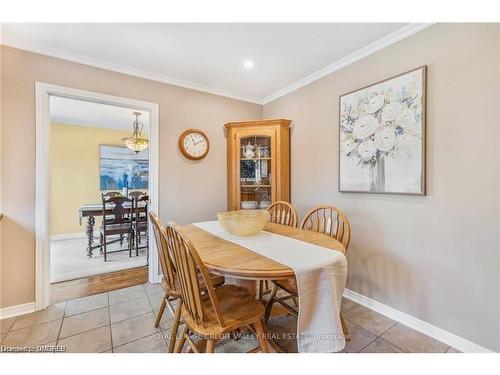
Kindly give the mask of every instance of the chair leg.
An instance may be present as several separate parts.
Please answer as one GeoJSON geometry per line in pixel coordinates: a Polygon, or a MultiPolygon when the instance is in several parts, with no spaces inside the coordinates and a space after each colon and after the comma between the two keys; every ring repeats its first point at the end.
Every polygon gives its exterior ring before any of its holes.
{"type": "Polygon", "coordinates": [[[128,234],[129,256],[130,258],[132,255],[132,250],[133,238],[132,240],[133,235],[132,232],[129,232],[128,234]]]}
{"type": "Polygon", "coordinates": [[[215,345],[217,341],[218,340],[212,339],[208,339],[206,345],[206,353],[213,353],[215,349],[215,345]]]}
{"type": "Polygon", "coordinates": [[[267,323],[268,320],[272,309],[272,307],[275,301],[275,297],[278,289],[277,285],[274,284],[273,287],[270,298],[269,299],[266,305],[264,319],[265,322],[267,323]]]}
{"type": "Polygon", "coordinates": [[[161,303],[155,323],[154,327],[158,327],[165,309],[166,305],[166,299],[168,298],[168,294],[166,293],[165,293],[161,303]]]}
{"type": "MultiPolygon", "coordinates": [[[[140,255],[139,254],[139,245],[137,242],[135,248],[136,252],[136,256],[140,255]]],[[[139,244],[140,242],[140,232],[138,232],[139,244]]]]}
{"type": "Polygon", "coordinates": [[[181,311],[182,303],[179,303],[176,309],[173,323],[171,331],[171,337],[170,337],[168,349],[169,353],[173,353],[174,351],[177,334],[180,320],[181,311]]]}
{"type": "Polygon", "coordinates": [[[102,256],[103,253],[103,235],[104,234],[100,233],[100,244],[99,251],[102,256]]]}
{"type": "Polygon", "coordinates": [[[254,326],[261,350],[264,353],[268,353],[269,351],[267,339],[266,339],[262,323],[259,319],[254,325],[254,326]]]}
{"type": "Polygon", "coordinates": [[[104,259],[105,263],[107,260],[107,256],[106,235],[103,235],[102,240],[103,238],[103,242],[102,246],[104,251],[104,259]]]}
{"type": "Polygon", "coordinates": [[[149,232],[147,229],[145,233],[146,235],[146,257],[147,265],[149,265],[149,232]]]}
{"type": "Polygon", "coordinates": [[[344,335],[346,340],[349,341],[351,341],[351,338],[349,333],[348,330],[347,326],[343,317],[342,311],[340,314],[340,318],[343,332],[344,335]]]}
{"type": "Polygon", "coordinates": [[[175,350],[175,353],[181,353],[187,337],[189,329],[187,325],[185,325],[178,343],[177,342],[177,346],[175,350]]]}
{"type": "Polygon", "coordinates": [[[120,234],[120,247],[124,246],[123,245],[124,235],[122,234],[120,234]]]}

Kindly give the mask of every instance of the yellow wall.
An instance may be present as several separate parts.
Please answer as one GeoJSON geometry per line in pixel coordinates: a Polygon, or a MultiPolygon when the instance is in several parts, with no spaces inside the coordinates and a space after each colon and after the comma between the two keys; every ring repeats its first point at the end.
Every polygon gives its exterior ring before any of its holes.
{"type": "MultiPolygon", "coordinates": [[[[78,212],[79,207],[84,204],[101,202],[101,192],[99,188],[99,144],[116,145],[122,145],[120,139],[130,135],[130,131],[59,124],[51,124],[51,179],[50,198],[51,202],[50,221],[51,235],[57,235],[84,231],[84,225],[80,226],[78,212]]],[[[101,223],[97,220],[94,228],[98,228],[101,223]]]]}

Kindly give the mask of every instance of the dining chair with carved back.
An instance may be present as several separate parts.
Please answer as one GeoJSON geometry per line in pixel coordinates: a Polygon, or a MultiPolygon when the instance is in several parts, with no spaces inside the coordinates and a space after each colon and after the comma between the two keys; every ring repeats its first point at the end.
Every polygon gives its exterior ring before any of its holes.
{"type": "MultiPolygon", "coordinates": [[[[269,221],[273,223],[295,227],[297,226],[298,221],[298,217],[296,209],[289,203],[285,201],[276,201],[271,204],[267,209],[269,213],[269,221]]],[[[259,283],[259,300],[262,300],[263,295],[271,293],[268,280],[260,280],[259,283]]]]}
{"type": "MultiPolygon", "coordinates": [[[[122,196],[121,192],[115,191],[109,191],[105,193],[101,193],[101,196],[102,200],[108,200],[109,198],[118,197],[122,196]]],[[[112,221],[113,220],[113,216],[111,215],[108,217],[103,216],[103,220],[108,220],[108,222],[112,221]]],[[[120,247],[124,246],[123,245],[124,236],[122,235],[120,235],[120,247]]],[[[100,248],[101,255],[103,253],[102,248],[100,248]]]]}
{"type": "Polygon", "coordinates": [[[115,196],[107,199],[103,197],[102,202],[102,212],[103,220],[100,229],[100,247],[104,254],[104,261],[107,261],[107,254],[118,252],[125,250],[117,250],[110,252],[107,251],[107,237],[112,236],[119,235],[121,245],[123,240],[123,236],[127,236],[129,256],[131,256],[134,239],[133,238],[133,230],[131,217],[133,213],[133,203],[131,199],[121,196],[115,196]],[[111,214],[106,215],[106,213],[111,205],[111,214]]]}
{"type": "MultiPolygon", "coordinates": [[[[343,244],[346,253],[349,245],[351,232],[349,222],[346,215],[336,207],[327,205],[320,205],[310,210],[305,216],[301,223],[300,228],[328,235],[334,238],[343,244]]],[[[294,315],[298,314],[297,308],[298,291],[295,277],[289,279],[273,281],[274,285],[269,299],[266,305],[265,320],[268,320],[274,303],[278,303],[284,307],[294,315]],[[286,302],[293,298],[295,308],[286,302]],[[277,293],[280,290],[286,294],[278,298],[277,293]]],[[[343,317],[342,312],[340,312],[340,318],[344,335],[348,341],[350,339],[349,333],[343,317]]]]}
{"type": "Polygon", "coordinates": [[[141,196],[132,198],[134,207],[133,222],[133,226],[135,238],[135,246],[136,256],[139,256],[139,248],[146,248],[146,258],[148,266],[149,264],[149,247],[148,224],[148,218],[147,211],[148,213],[149,195],[143,195],[141,196]],[[146,242],[145,246],[141,246],[141,234],[145,233],[146,242]],[[141,210],[144,209],[145,215],[141,215],[141,210]]]}
{"type": "Polygon", "coordinates": [[[147,192],[139,191],[133,191],[128,193],[129,197],[134,198],[140,198],[141,196],[148,195],[147,192]]]}
{"type": "Polygon", "coordinates": [[[196,352],[205,352],[210,353],[214,352],[216,343],[226,335],[243,327],[249,327],[256,332],[261,352],[268,352],[268,345],[264,333],[262,322],[264,315],[264,306],[245,288],[229,284],[214,288],[211,278],[195,247],[183,234],[180,228],[174,223],[168,223],[166,228],[167,236],[172,245],[182,296],[181,314],[185,324],[182,334],[177,345],[176,352],[181,352],[187,340],[190,351],[196,352]],[[189,334],[193,334],[202,339],[197,344],[189,334]],[[206,292],[202,293],[202,281],[206,287],[206,292]]]}
{"type": "MultiPolygon", "coordinates": [[[[163,314],[166,307],[168,307],[174,318],[168,345],[168,352],[173,353],[174,351],[178,328],[180,323],[181,304],[182,296],[171,245],[169,245],[169,241],[165,227],[160,220],[156,213],[152,212],[149,215],[151,220],[154,236],[157,246],[159,257],[160,265],[163,275],[162,282],[162,286],[164,290],[164,294],[158,312],[155,323],[155,327],[159,326],[163,314]],[[177,306],[173,306],[173,302],[177,302],[177,306]]],[[[214,287],[218,287],[224,283],[224,277],[210,274],[210,278],[214,287]]],[[[202,291],[206,289],[203,283],[201,286],[202,291]]]]}

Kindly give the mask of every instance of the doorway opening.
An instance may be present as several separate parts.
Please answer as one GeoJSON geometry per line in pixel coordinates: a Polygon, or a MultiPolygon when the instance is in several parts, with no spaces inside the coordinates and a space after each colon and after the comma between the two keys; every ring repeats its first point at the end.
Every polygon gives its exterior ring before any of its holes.
{"type": "Polygon", "coordinates": [[[36,206],[36,309],[44,309],[50,302],[50,290],[58,283],[71,282],[84,279],[105,280],[106,275],[132,275],[138,270],[147,275],[149,282],[159,282],[156,247],[148,218],[148,211],[158,211],[158,104],[150,103],[36,82],[37,104],[36,206]]]}
{"type": "Polygon", "coordinates": [[[147,266],[149,249],[146,210],[149,196],[149,149],[135,152],[124,145],[122,140],[131,136],[133,128],[133,123],[137,123],[144,139],[149,138],[149,113],[138,109],[51,95],[50,102],[50,284],[128,269],[147,266]],[[114,211],[123,208],[123,214],[114,211]]]}

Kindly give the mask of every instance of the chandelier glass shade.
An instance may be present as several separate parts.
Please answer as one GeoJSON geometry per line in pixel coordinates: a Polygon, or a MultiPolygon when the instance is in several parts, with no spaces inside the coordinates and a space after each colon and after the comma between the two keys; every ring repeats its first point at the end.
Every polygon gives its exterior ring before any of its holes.
{"type": "Polygon", "coordinates": [[[136,154],[148,148],[149,144],[148,139],[144,138],[141,133],[143,129],[143,123],[139,122],[138,117],[142,114],[139,112],[132,113],[136,116],[136,118],[133,124],[133,133],[130,137],[122,138],[122,142],[131,150],[135,152],[136,154]]]}

